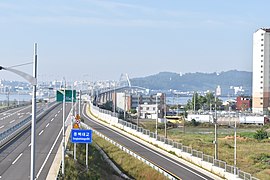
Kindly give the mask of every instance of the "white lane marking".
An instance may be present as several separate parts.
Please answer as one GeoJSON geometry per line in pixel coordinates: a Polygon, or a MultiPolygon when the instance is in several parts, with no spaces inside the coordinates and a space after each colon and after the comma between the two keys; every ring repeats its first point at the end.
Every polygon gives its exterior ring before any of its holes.
{"type": "Polygon", "coordinates": [[[51,123],[54,119],[53,117],[51,120],[51,123]]]}
{"type": "Polygon", "coordinates": [[[29,148],[31,146],[31,142],[28,146],[29,148]]]}
{"type": "Polygon", "coordinates": [[[55,116],[56,118],[58,114],[55,114],[55,116]]]}
{"type": "Polygon", "coordinates": [[[16,121],[14,120],[13,120],[9,122],[10,124],[16,121]]]}
{"type": "Polygon", "coordinates": [[[22,114],[19,118],[19,119],[23,117],[23,116],[22,114]]]}
{"type": "Polygon", "coordinates": [[[22,155],[22,152],[12,163],[12,165],[14,165],[22,155]]]}
{"type": "Polygon", "coordinates": [[[43,129],[39,134],[39,137],[44,131],[43,129]]]}
{"type": "Polygon", "coordinates": [[[44,161],[44,162],[41,167],[38,173],[37,174],[36,178],[37,180],[42,171],[45,165],[48,160],[49,156],[51,155],[52,151],[54,148],[56,144],[56,143],[58,140],[61,134],[63,128],[60,129],[62,130],[60,130],[58,135],[51,148],[45,160],[44,161]]]}
{"type": "Polygon", "coordinates": [[[46,129],[49,125],[49,122],[46,126],[46,129]]]}
{"type": "Polygon", "coordinates": [[[4,126],[3,124],[0,128],[1,130],[4,126]]]}
{"type": "Polygon", "coordinates": [[[110,131],[114,132],[119,135],[136,144],[149,151],[150,151],[155,154],[162,157],[168,161],[169,161],[174,164],[194,174],[203,179],[207,180],[206,178],[198,174],[192,170],[185,167],[176,162],[175,162],[163,155],[156,152],[149,148],[138,143],[132,139],[125,136],[118,132],[114,131],[113,131],[107,127],[105,125],[101,124],[98,123],[93,120],[92,120],[87,116],[86,116],[84,112],[85,106],[83,108],[83,115],[90,121],[105,128],[110,131]]]}
{"type": "Polygon", "coordinates": [[[57,112],[60,113],[60,111],[57,112]]]}

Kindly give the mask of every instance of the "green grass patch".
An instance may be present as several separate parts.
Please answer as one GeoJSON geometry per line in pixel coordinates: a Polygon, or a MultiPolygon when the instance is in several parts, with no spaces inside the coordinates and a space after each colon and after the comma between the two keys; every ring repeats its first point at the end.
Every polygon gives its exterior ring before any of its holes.
{"type": "MultiPolygon", "coordinates": [[[[76,179],[84,180],[93,179],[106,179],[106,177],[110,177],[110,179],[119,179],[118,175],[115,172],[110,166],[103,158],[103,157],[100,153],[94,146],[89,144],[88,151],[88,169],[87,169],[85,164],[86,160],[85,161],[86,153],[86,145],[84,144],[77,144],[76,147],[76,151],[77,151],[76,155],[77,160],[74,160],[73,155],[74,154],[68,154],[68,152],[65,158],[65,179],[71,180],[76,179]]],[[[74,144],[73,144],[69,142],[66,148],[70,150],[68,151],[73,151],[74,144]]]]}
{"type": "Polygon", "coordinates": [[[162,180],[167,178],[153,169],[149,166],[139,160],[119,149],[119,148],[108,142],[102,138],[97,136],[98,135],[93,134],[93,139],[104,151],[117,166],[124,172],[131,177],[135,179],[150,180],[154,179],[157,180],[162,180]]]}
{"type": "MultiPolygon", "coordinates": [[[[270,159],[269,161],[270,153],[270,139],[266,139],[259,141],[253,138],[257,130],[261,128],[260,126],[250,125],[246,126],[242,125],[237,129],[237,166],[243,171],[250,173],[254,176],[263,180],[268,180],[270,176],[270,159]]],[[[168,138],[187,146],[191,147],[196,150],[201,151],[205,154],[209,155],[214,156],[214,146],[213,142],[214,138],[214,127],[201,126],[195,127],[189,126],[185,126],[185,133],[182,132],[184,131],[180,128],[167,129],[167,134],[168,138]]],[[[228,163],[229,165],[233,165],[234,153],[234,128],[230,128],[225,126],[219,126],[218,129],[218,149],[219,159],[224,161],[228,163]]],[[[141,121],[141,125],[146,129],[149,129],[153,132],[155,132],[155,121],[151,121],[141,121]]],[[[163,129],[158,129],[158,134],[164,136],[165,132],[163,129]]],[[[269,126],[267,130],[267,132],[270,132],[269,126]]]]}
{"type": "MultiPolygon", "coordinates": [[[[68,153],[65,159],[65,179],[71,180],[76,179],[84,180],[93,179],[121,179],[118,175],[103,158],[103,157],[100,153],[93,145],[89,145],[88,168],[86,170],[85,159],[85,152],[86,148],[85,144],[77,144],[76,147],[77,154],[76,156],[77,160],[73,160],[73,154],[68,153]]],[[[130,177],[136,179],[144,179],[149,180],[153,179],[160,180],[164,180],[167,178],[161,174],[147,165],[121,150],[117,147],[96,135],[93,133],[93,143],[97,143],[114,163],[119,169],[130,177]]],[[[73,151],[74,146],[75,145],[69,142],[66,148],[70,151],[73,151]]],[[[62,179],[61,177],[58,179],[62,179]]]]}

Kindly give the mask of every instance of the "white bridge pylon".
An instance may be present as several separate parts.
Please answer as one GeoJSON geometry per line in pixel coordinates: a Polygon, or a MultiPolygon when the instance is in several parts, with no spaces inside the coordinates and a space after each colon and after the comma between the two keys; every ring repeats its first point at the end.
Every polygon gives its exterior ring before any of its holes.
{"type": "Polygon", "coordinates": [[[129,77],[127,73],[124,74],[122,73],[119,80],[119,85],[120,87],[125,86],[131,87],[131,83],[129,77]]]}

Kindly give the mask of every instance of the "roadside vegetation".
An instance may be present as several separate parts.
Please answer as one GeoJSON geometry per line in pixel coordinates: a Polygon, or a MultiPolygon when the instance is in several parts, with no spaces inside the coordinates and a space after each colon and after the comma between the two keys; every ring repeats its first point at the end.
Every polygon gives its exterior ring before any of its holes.
{"type": "MultiPolygon", "coordinates": [[[[246,172],[250,173],[254,176],[260,179],[265,180],[269,180],[270,174],[270,140],[268,137],[270,130],[270,125],[264,127],[252,125],[242,125],[237,128],[237,167],[246,172]]],[[[168,138],[176,141],[186,146],[189,146],[196,150],[201,151],[206,154],[214,156],[214,146],[213,142],[214,138],[214,126],[208,123],[198,124],[191,123],[185,123],[185,133],[182,128],[171,128],[167,130],[168,138]]],[[[229,165],[233,165],[234,153],[234,129],[226,126],[219,126],[218,131],[218,148],[219,159],[224,161],[228,163],[229,165]]],[[[140,121],[141,126],[154,132],[155,128],[155,121],[151,120],[140,121]]],[[[164,136],[164,129],[160,128],[165,126],[160,123],[159,126],[158,133],[164,136]]]]}
{"type": "Polygon", "coordinates": [[[66,164],[65,165],[65,179],[78,179],[82,180],[95,179],[102,179],[115,180],[122,179],[110,166],[103,158],[99,151],[95,148],[94,143],[101,147],[101,148],[115,164],[118,168],[132,179],[148,179],[165,180],[166,178],[161,174],[147,165],[128,154],[122,151],[117,147],[103,139],[94,134],[93,135],[93,144],[90,145],[89,146],[89,150],[88,169],[86,169],[85,162],[85,144],[77,144],[77,160],[75,161],[72,153],[74,145],[69,142],[67,146],[68,151],[70,151],[65,159],[66,164]]]}
{"type": "Polygon", "coordinates": [[[88,157],[88,169],[86,169],[85,160],[85,153],[86,148],[85,144],[77,144],[76,147],[77,154],[76,156],[77,160],[75,161],[72,153],[74,145],[73,144],[69,142],[67,146],[67,149],[71,152],[68,152],[66,157],[65,158],[65,179],[71,180],[76,179],[82,180],[95,179],[110,179],[114,180],[121,179],[107,163],[99,152],[93,145],[89,145],[88,157]]]}

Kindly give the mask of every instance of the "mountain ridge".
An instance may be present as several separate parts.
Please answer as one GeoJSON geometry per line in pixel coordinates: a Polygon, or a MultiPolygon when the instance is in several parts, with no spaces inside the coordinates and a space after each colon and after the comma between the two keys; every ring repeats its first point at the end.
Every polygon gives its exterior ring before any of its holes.
{"type": "Polygon", "coordinates": [[[183,91],[214,91],[218,85],[222,88],[223,92],[222,94],[229,93],[236,87],[242,87],[245,95],[251,95],[252,83],[252,72],[244,71],[232,70],[227,71],[206,73],[201,72],[189,73],[181,74],[173,72],[160,72],[156,74],[144,77],[134,78],[130,79],[132,85],[144,87],[153,90],[170,90],[168,89],[183,91]]]}

